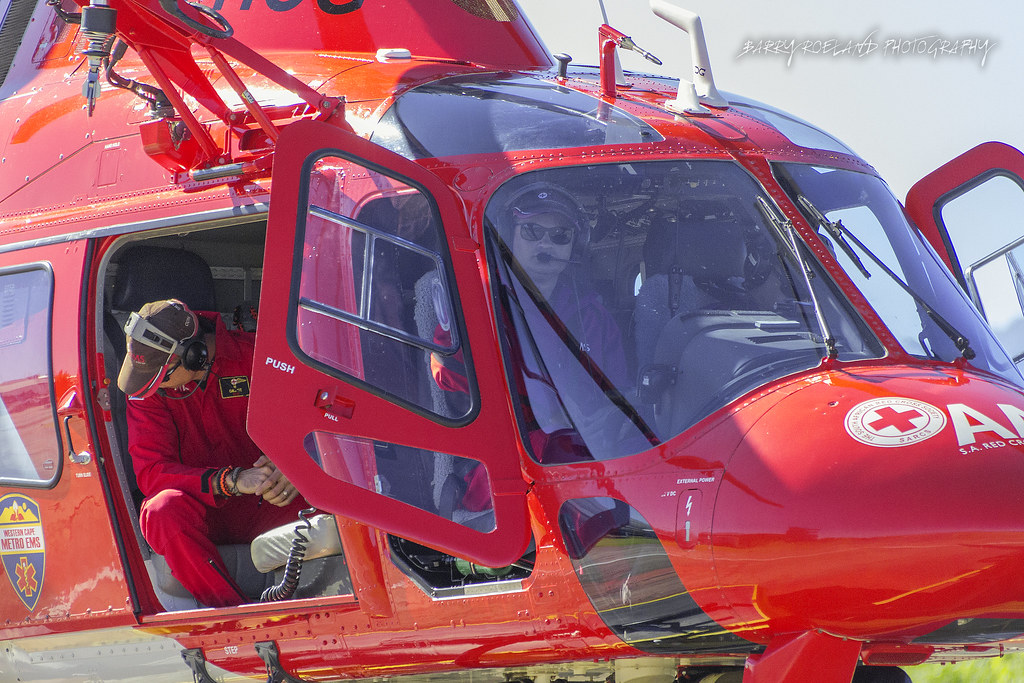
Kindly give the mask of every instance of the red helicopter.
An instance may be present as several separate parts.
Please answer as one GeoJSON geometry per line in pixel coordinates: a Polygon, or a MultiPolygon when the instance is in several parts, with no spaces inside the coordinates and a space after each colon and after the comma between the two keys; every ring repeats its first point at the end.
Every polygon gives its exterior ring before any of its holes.
{"type": "Polygon", "coordinates": [[[14,1],[5,15],[0,43],[9,46],[0,103],[0,371],[0,615],[2,680],[325,681],[348,679],[539,681],[814,681],[874,683],[908,680],[900,666],[998,656],[1024,645],[1024,592],[1014,581],[1024,567],[1024,383],[1012,334],[999,342],[983,314],[1013,291],[1024,309],[1018,235],[979,255],[972,233],[947,226],[961,196],[996,179],[1024,185],[1024,155],[1000,143],[983,144],[926,177],[899,203],[870,166],[832,136],[775,108],[716,89],[699,17],[664,0],[650,0],[653,12],[689,35],[693,74],[678,80],[621,71],[620,49],[658,59],[607,23],[599,27],[596,67],[550,55],[514,0],[218,0],[210,6],[166,0],[14,1]],[[316,509],[249,544],[220,549],[252,602],[230,608],[205,608],[180,586],[142,537],[117,372],[124,353],[124,321],[144,303],[173,296],[257,334],[247,430],[316,509]]]}

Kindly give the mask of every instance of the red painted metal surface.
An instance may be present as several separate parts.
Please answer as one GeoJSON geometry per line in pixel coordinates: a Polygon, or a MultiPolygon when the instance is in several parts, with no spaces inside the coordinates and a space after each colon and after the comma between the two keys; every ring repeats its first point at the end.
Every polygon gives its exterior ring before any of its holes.
{"type": "MultiPolygon", "coordinates": [[[[157,2],[113,3],[145,59],[126,58],[118,71],[148,81],[146,63],[199,102],[192,122],[209,136],[182,148],[167,121],[148,121],[127,92],[103,91],[92,119],[83,110],[81,79],[64,77],[83,41],[47,15],[52,42],[35,61],[12,72],[18,92],[0,103],[4,173],[0,175],[0,271],[24,263],[48,263],[54,274],[52,378],[56,399],[78,395],[64,410],[75,450],[92,454],[89,464],[68,462],[62,441],[63,474],[51,489],[1,488],[39,503],[48,555],[39,605],[30,610],[10,590],[0,591],[0,634],[45,650],[50,636],[126,625],[203,650],[208,661],[243,675],[266,675],[254,643],[276,641],[285,668],[311,680],[437,673],[637,657],[647,653],[617,636],[590,601],[568,552],[558,520],[566,500],[609,497],[628,503],[647,523],[696,610],[722,633],[739,636],[731,647],[671,653],[686,665],[709,659],[747,668],[744,681],[803,680],[811,671],[825,681],[848,681],[857,663],[900,665],[941,657],[991,656],[960,633],[934,644],[914,641],[959,620],[1020,620],[1024,597],[1016,587],[1024,559],[1021,506],[1015,485],[1024,473],[1024,398],[1019,387],[961,364],[916,361],[900,348],[772,176],[771,162],[800,162],[870,172],[866,162],[840,153],[797,147],[767,124],[735,109],[684,119],[662,109],[675,89],[638,77],[626,91],[597,74],[571,76],[559,84],[589,95],[616,95],[614,105],[652,126],[665,140],[564,150],[531,150],[409,161],[364,140],[395,99],[414,86],[483,67],[526,70],[551,66],[536,35],[510,2],[360,2],[255,3],[222,8],[237,41],[213,52],[190,51],[190,32],[163,16],[157,2]],[[886,357],[857,364],[830,363],[751,391],[670,440],[632,456],[609,461],[543,466],[528,457],[519,437],[482,241],[484,206],[495,188],[518,172],[557,166],[684,158],[738,161],[779,205],[885,347],[886,357]],[[314,504],[349,513],[339,524],[353,585],[351,594],[216,610],[162,612],[147,574],[104,433],[111,418],[97,329],[102,307],[100,262],[124,233],[199,223],[215,212],[260,215],[272,196],[249,429],[314,504]],[[302,163],[319,148],[334,149],[424,188],[438,205],[482,401],[466,425],[444,424],[326,375],[303,361],[288,336],[302,163]],[[317,429],[465,455],[487,464],[498,521],[489,535],[421,514],[416,509],[328,478],[298,444],[317,429]],[[436,600],[394,562],[387,532],[432,540],[438,549],[494,566],[517,560],[533,535],[535,568],[515,589],[436,600]],[[907,430],[907,408],[935,429],[903,443],[871,443],[871,430],[907,430]],[[210,180],[189,173],[224,161],[245,163],[243,172],[210,180]],[[345,99],[344,117],[308,107],[313,94],[345,99]],[[409,48],[413,59],[377,61],[379,47],[409,48]],[[257,57],[272,61],[311,90],[294,87],[257,57]],[[245,148],[241,141],[247,132],[264,133],[272,141],[245,148]],[[258,95],[255,109],[235,102],[243,87],[258,95]]],[[[990,142],[912,189],[907,210],[935,245],[944,242],[929,218],[936,199],[996,163],[1020,173],[1020,154],[990,142]]]]}
{"type": "MultiPolygon", "coordinates": [[[[40,544],[45,560],[36,570],[15,572],[0,579],[4,583],[0,596],[0,638],[72,632],[136,623],[112,521],[113,512],[104,491],[104,473],[98,459],[99,451],[88,428],[88,415],[81,397],[86,391],[79,368],[80,342],[76,334],[51,332],[53,373],[55,396],[65,404],[59,416],[62,429],[59,442],[38,451],[45,459],[40,473],[60,472],[54,487],[13,487],[5,483],[0,491],[33,501],[38,507],[40,544]],[[80,462],[70,459],[73,452],[80,462]]],[[[67,244],[38,248],[14,255],[0,253],[0,268],[5,270],[16,264],[43,264],[51,270],[53,279],[53,309],[38,312],[41,328],[68,316],[74,319],[80,303],[80,289],[88,248],[82,240],[67,244]],[[74,287],[61,286],[66,282],[76,282],[74,287]]],[[[17,544],[19,537],[8,532],[22,528],[17,524],[4,530],[4,559],[20,557],[19,548],[30,558],[34,547],[17,544]]],[[[44,429],[53,418],[44,410],[36,413],[44,429]]],[[[0,514],[7,523],[10,519],[9,499],[0,514]]],[[[25,524],[32,528],[34,520],[28,519],[25,524]]]]}

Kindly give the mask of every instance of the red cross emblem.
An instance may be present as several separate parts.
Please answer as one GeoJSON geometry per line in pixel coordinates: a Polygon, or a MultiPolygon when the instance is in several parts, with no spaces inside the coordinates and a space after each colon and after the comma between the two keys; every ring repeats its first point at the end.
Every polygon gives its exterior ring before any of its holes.
{"type": "Polygon", "coordinates": [[[878,447],[900,447],[918,443],[941,433],[946,423],[945,413],[931,404],[916,399],[903,397],[882,397],[864,401],[852,407],[848,412],[844,422],[847,433],[856,440],[866,445],[878,447]]]}
{"type": "Polygon", "coordinates": [[[894,427],[902,434],[918,428],[912,420],[916,418],[920,418],[924,416],[920,411],[915,408],[909,408],[903,411],[898,411],[891,407],[887,406],[874,411],[879,419],[873,421],[867,424],[876,431],[880,431],[888,427],[894,427]]]}

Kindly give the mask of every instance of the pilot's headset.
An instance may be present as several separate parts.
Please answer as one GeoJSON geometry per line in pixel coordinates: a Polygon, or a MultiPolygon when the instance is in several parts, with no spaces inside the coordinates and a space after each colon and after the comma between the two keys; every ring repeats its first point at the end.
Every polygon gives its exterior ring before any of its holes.
{"type": "Polygon", "coordinates": [[[574,228],[573,243],[570,259],[571,264],[581,262],[590,239],[590,225],[582,206],[574,196],[562,188],[550,182],[538,181],[527,185],[515,192],[508,201],[504,202],[502,214],[499,218],[499,228],[502,238],[511,246],[515,223],[514,219],[528,217],[545,213],[556,213],[566,218],[574,228]]]}
{"type": "Polygon", "coordinates": [[[145,305],[137,312],[131,314],[125,326],[125,332],[130,341],[127,362],[139,365],[139,370],[148,374],[142,367],[154,368],[154,357],[164,359],[155,377],[160,377],[173,356],[177,356],[185,369],[191,371],[204,370],[210,363],[208,347],[203,340],[203,329],[197,316],[182,301],[171,299],[145,305]],[[136,342],[140,346],[136,349],[131,342],[136,342]]]}

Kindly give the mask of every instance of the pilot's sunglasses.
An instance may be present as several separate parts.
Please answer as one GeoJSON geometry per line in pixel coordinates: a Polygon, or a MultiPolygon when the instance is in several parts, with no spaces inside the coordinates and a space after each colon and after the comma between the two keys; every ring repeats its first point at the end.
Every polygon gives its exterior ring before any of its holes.
{"type": "Polygon", "coordinates": [[[520,235],[526,240],[531,241],[540,241],[546,233],[552,245],[567,245],[572,241],[573,235],[573,228],[564,226],[550,227],[545,226],[535,223],[519,223],[520,235]]]}

